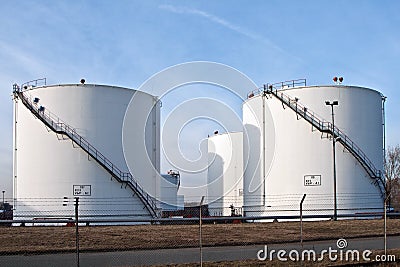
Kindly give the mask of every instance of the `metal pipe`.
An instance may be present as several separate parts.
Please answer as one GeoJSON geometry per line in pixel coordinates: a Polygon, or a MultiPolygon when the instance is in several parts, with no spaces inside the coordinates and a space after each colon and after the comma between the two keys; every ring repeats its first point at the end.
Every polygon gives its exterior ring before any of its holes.
{"type": "MultiPolygon", "coordinates": [[[[383,146],[383,161],[384,167],[385,169],[386,161],[386,139],[385,120],[385,102],[387,97],[386,97],[382,95],[382,122],[383,146]]],[[[384,191],[386,194],[386,175],[384,170],[382,173],[383,177],[384,187],[384,191]]],[[[391,204],[391,202],[389,198],[389,207],[391,204]]],[[[386,199],[386,196],[385,197],[386,199]]]]}
{"type": "Polygon", "coordinates": [[[13,146],[14,147],[13,154],[13,209],[15,210],[17,207],[17,198],[16,200],[17,194],[17,174],[18,167],[17,169],[18,164],[18,160],[17,154],[18,150],[17,133],[18,128],[17,128],[18,108],[18,97],[14,96],[14,123],[13,128],[14,126],[13,146]]]}
{"type": "Polygon", "coordinates": [[[262,96],[263,118],[262,127],[263,127],[262,131],[263,143],[263,153],[262,160],[261,165],[262,163],[263,179],[263,202],[264,208],[266,205],[266,193],[265,182],[266,176],[265,164],[266,150],[266,131],[265,112],[265,106],[266,96],[264,93],[262,96]]]}

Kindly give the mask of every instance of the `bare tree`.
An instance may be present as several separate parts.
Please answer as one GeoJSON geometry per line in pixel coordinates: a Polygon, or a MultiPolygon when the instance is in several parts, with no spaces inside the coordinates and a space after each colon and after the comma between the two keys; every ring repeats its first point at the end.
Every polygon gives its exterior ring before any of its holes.
{"type": "Polygon", "coordinates": [[[386,188],[388,193],[390,194],[389,201],[390,205],[396,209],[400,209],[400,145],[393,147],[389,146],[386,151],[385,166],[386,188]]]}

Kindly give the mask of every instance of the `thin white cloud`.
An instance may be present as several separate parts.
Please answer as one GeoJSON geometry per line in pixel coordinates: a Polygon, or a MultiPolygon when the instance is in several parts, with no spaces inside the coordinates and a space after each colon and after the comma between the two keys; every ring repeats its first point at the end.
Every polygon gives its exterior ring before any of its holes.
{"type": "Polygon", "coordinates": [[[44,65],[39,58],[35,57],[31,54],[20,49],[15,45],[8,44],[0,41],[0,58],[2,58],[9,62],[13,62],[13,66],[23,66],[24,72],[37,73],[45,73],[49,70],[44,65]]]}
{"type": "Polygon", "coordinates": [[[200,16],[235,32],[242,35],[247,37],[256,41],[260,41],[268,45],[272,48],[284,53],[287,54],[282,48],[272,42],[268,39],[258,34],[254,33],[249,30],[234,24],[226,20],[214,15],[201,10],[190,8],[184,7],[180,7],[169,5],[160,5],[159,8],[175,13],[180,14],[191,14],[195,15],[200,16]]]}

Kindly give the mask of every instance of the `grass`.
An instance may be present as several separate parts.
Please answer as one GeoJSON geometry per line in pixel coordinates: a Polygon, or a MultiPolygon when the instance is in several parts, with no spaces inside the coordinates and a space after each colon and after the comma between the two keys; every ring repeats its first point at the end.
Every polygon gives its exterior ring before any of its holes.
{"type": "MultiPolygon", "coordinates": [[[[197,247],[199,242],[199,225],[136,225],[134,226],[83,226],[79,228],[81,251],[108,251],[190,247],[197,247]]],[[[207,224],[202,226],[203,239],[203,246],[219,246],[300,242],[300,227],[299,222],[275,222],[271,223],[216,224],[207,224]]],[[[73,252],[75,248],[75,227],[68,227],[40,226],[36,227],[0,227],[0,244],[7,244],[0,247],[0,254],[19,254],[61,252],[73,252]]],[[[344,221],[332,221],[304,222],[303,229],[304,240],[317,240],[360,237],[383,236],[383,220],[346,220],[344,221]]],[[[387,223],[388,235],[400,235],[400,219],[391,219],[387,223]]]]}

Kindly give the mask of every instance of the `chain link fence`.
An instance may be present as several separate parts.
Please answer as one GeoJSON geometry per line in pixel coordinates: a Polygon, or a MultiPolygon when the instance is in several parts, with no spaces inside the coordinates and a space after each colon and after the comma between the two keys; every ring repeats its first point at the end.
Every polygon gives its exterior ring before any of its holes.
{"type": "Polygon", "coordinates": [[[360,265],[378,265],[383,262],[388,266],[398,264],[400,259],[400,215],[395,211],[388,212],[386,221],[384,209],[371,205],[369,196],[338,196],[337,220],[333,217],[334,211],[331,197],[319,195],[299,196],[285,196],[281,195],[267,200],[271,205],[258,210],[253,209],[250,217],[246,213],[247,207],[237,207],[230,205],[210,208],[208,204],[200,206],[194,203],[180,210],[163,212],[161,217],[156,219],[148,217],[145,211],[141,214],[131,214],[123,204],[125,199],[91,199],[87,198],[73,199],[30,199],[20,200],[9,206],[3,205],[0,232],[0,266],[148,266],[152,265],[213,266],[295,266],[301,263],[314,266],[359,264],[360,265]],[[339,204],[348,199],[361,204],[352,209],[344,208],[339,204]],[[116,207],[105,211],[103,205],[116,207]]]}

